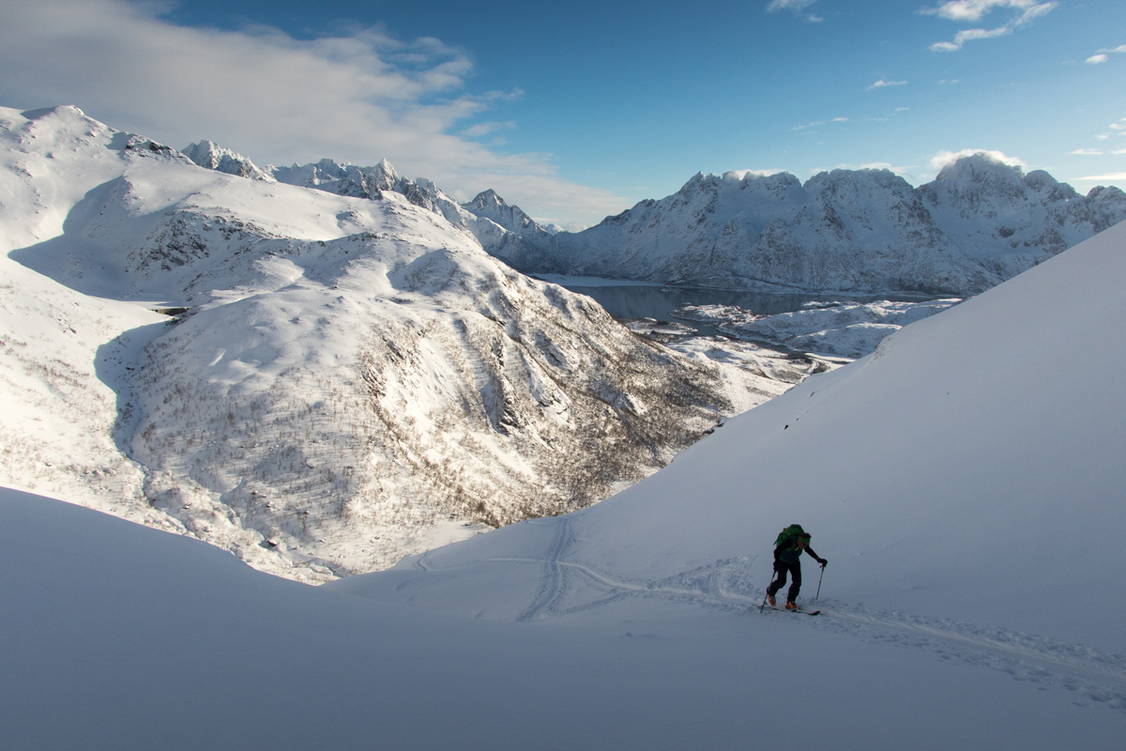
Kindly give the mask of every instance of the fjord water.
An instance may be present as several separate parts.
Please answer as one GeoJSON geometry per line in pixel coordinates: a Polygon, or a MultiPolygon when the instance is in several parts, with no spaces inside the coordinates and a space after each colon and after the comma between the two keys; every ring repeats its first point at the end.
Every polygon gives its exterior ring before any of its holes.
{"type": "Polygon", "coordinates": [[[575,292],[591,297],[617,319],[653,318],[659,320],[677,320],[703,334],[717,334],[715,324],[676,318],[674,312],[687,305],[713,305],[734,306],[761,315],[772,315],[795,311],[810,303],[830,304],[843,301],[854,302],[870,302],[878,300],[922,301],[929,298],[917,295],[890,294],[886,295],[859,295],[795,293],[780,293],[662,285],[648,285],[610,279],[594,285],[589,278],[547,277],[547,279],[575,292]]]}

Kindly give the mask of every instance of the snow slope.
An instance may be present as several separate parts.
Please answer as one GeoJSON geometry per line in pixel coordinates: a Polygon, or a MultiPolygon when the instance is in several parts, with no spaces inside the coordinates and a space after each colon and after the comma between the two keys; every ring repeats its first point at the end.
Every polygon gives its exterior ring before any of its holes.
{"type": "Polygon", "coordinates": [[[782,747],[799,738],[813,747],[879,751],[1014,748],[1033,751],[1075,747],[1099,751],[1119,749],[1126,718],[1122,709],[1121,662],[1092,667],[1094,654],[1078,651],[1037,652],[1038,643],[1005,643],[1004,633],[943,631],[921,622],[901,621],[894,630],[867,623],[748,612],[740,601],[718,606],[687,591],[680,603],[632,597],[595,620],[507,624],[442,615],[313,588],[251,571],[223,552],[184,537],[167,535],[73,506],[0,488],[0,594],[5,604],[0,633],[6,647],[0,655],[0,736],[9,751],[73,748],[170,751],[247,749],[478,748],[519,751],[573,748],[640,751],[747,747],[782,747]],[[1105,678],[1118,670],[1117,708],[1080,690],[1091,671],[1105,678]]]}
{"type": "Polygon", "coordinates": [[[1124,224],[1005,284],[890,337],[876,354],[800,386],[729,423],[654,476],[601,505],[569,515],[518,524],[415,559],[394,570],[313,588],[250,571],[222,551],[47,499],[0,489],[0,595],[3,599],[0,720],[5,748],[217,749],[270,748],[716,749],[792,746],[870,751],[1120,749],[1126,722],[1124,531],[1121,373],[1126,355],[1118,344],[1126,309],[1114,285],[1126,269],[1124,224]],[[769,544],[779,526],[798,520],[811,529],[818,552],[830,559],[816,618],[758,609],[769,570],[769,544]],[[1050,291],[1058,294],[1052,311],[1039,304],[1050,291]]]}
{"type": "Polygon", "coordinates": [[[232,551],[265,570],[312,581],[389,565],[401,557],[490,526],[581,507],[666,463],[675,451],[711,428],[730,405],[716,368],[654,345],[624,329],[588,299],[522,276],[485,253],[472,233],[389,188],[378,201],[199,168],[182,153],[97,123],[72,106],[28,113],[0,109],[3,264],[11,283],[2,289],[3,378],[18,409],[5,410],[0,482],[60,494],[163,528],[185,531],[232,551]],[[152,310],[180,311],[171,319],[152,310]]]}
{"type": "Polygon", "coordinates": [[[671,466],[598,506],[569,516],[527,523],[435,552],[390,572],[338,582],[339,589],[383,599],[504,620],[583,620],[624,614],[654,599],[732,608],[758,602],[770,573],[769,545],[780,528],[795,521],[813,532],[813,548],[832,561],[825,576],[826,629],[895,637],[933,635],[936,643],[991,642],[1013,659],[1027,653],[1058,682],[1051,663],[1059,662],[1081,673],[1079,693],[1122,709],[1126,680],[1122,623],[1126,623],[1126,515],[1122,373],[1126,364],[1120,333],[1126,323],[1126,305],[1118,287],[1126,272],[1126,223],[1112,229],[990,291],[891,335],[872,356],[807,381],[761,407],[740,416],[679,456],[671,466]]]}
{"type": "Polygon", "coordinates": [[[799,290],[883,294],[904,291],[960,296],[978,293],[1044,260],[1126,218],[1126,194],[1115,188],[1095,188],[1083,197],[1042,170],[1027,173],[979,154],[965,157],[943,169],[933,182],[916,188],[887,170],[837,170],[818,174],[803,184],[788,172],[767,176],[732,171],[721,176],[697,174],[677,193],[660,200],[648,200],[581,233],[560,233],[528,254],[505,259],[524,271],[591,275],[727,288],[799,290]]]}

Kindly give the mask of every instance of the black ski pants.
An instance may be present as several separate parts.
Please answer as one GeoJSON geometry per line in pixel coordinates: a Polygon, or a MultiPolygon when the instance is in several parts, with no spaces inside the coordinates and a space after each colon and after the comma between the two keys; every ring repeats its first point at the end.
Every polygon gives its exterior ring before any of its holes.
{"type": "Polygon", "coordinates": [[[775,578],[768,588],[768,594],[774,596],[786,583],[788,572],[791,578],[792,582],[787,595],[787,602],[795,602],[801,587],[802,579],[800,562],[787,563],[776,559],[774,563],[775,578]]]}

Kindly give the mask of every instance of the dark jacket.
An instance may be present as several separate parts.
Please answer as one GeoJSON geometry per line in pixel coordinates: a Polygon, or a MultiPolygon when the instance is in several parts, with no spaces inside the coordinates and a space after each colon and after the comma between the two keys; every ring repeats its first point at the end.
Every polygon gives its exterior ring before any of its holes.
{"type": "Polygon", "coordinates": [[[774,553],[774,561],[789,564],[795,564],[799,562],[801,554],[803,550],[811,556],[820,562],[821,558],[808,546],[801,546],[797,540],[775,548],[774,553]]]}

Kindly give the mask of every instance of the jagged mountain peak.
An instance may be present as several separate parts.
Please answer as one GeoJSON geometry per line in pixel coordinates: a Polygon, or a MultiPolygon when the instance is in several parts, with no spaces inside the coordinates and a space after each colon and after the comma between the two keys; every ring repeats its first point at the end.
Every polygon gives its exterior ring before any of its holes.
{"type": "Polygon", "coordinates": [[[463,209],[480,218],[489,220],[508,232],[518,236],[530,239],[534,242],[546,242],[553,233],[540,225],[517,206],[509,204],[493,189],[488,189],[481,192],[471,201],[462,205],[463,209]]]}
{"type": "Polygon", "coordinates": [[[183,148],[183,153],[197,165],[209,169],[252,179],[271,182],[275,180],[273,175],[257,166],[251,159],[231,149],[221,146],[208,138],[183,148]]]}
{"type": "Polygon", "coordinates": [[[480,192],[465,206],[468,208],[472,207],[482,209],[490,207],[503,207],[508,205],[502,197],[494,190],[490,188],[480,192]]]}
{"type": "Polygon", "coordinates": [[[714,182],[717,178],[713,175],[706,174],[703,172],[697,172],[682,186],[678,193],[684,195],[697,191],[709,182],[714,182]]]}
{"type": "Polygon", "coordinates": [[[839,186],[845,184],[854,184],[887,189],[912,191],[912,187],[903,177],[888,169],[835,169],[818,173],[809,179],[804,185],[808,189],[825,186],[839,186]]]}
{"type": "Polygon", "coordinates": [[[1008,163],[985,152],[976,152],[953,161],[943,167],[936,177],[934,183],[941,184],[974,185],[995,185],[1024,186],[1024,173],[1020,165],[1008,163]]]}
{"type": "Polygon", "coordinates": [[[1089,191],[1086,197],[1087,199],[1098,203],[1107,202],[1121,202],[1126,201],[1126,192],[1115,186],[1097,186],[1089,191]]]}
{"type": "Polygon", "coordinates": [[[909,290],[963,296],[978,293],[1126,218],[1126,194],[1116,189],[1095,190],[1083,197],[1042,170],[1028,172],[985,151],[964,156],[947,165],[934,181],[916,188],[889,169],[840,169],[818,173],[803,184],[790,173],[729,172],[719,176],[698,172],[678,192],[661,199],[648,199],[584,232],[557,234],[545,251],[512,260],[520,270],[593,275],[670,283],[747,289],[888,294],[909,290]]]}
{"type": "Polygon", "coordinates": [[[380,171],[390,179],[395,180],[399,179],[400,175],[390,161],[384,158],[373,168],[380,171]]]}

